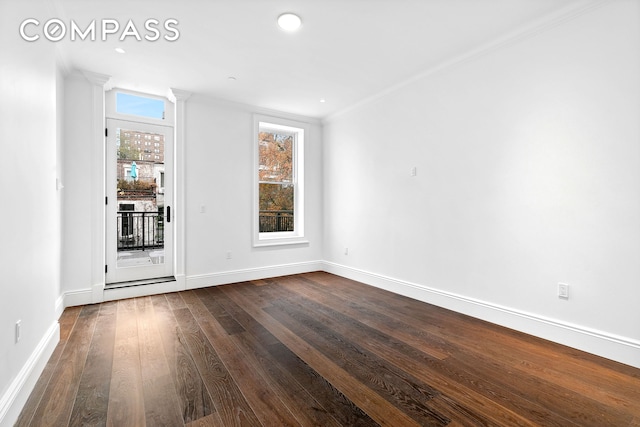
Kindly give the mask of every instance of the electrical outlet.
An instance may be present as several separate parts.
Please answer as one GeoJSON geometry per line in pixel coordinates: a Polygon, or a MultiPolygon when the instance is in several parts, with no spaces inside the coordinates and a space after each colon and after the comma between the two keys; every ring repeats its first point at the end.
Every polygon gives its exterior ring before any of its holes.
{"type": "Polygon", "coordinates": [[[569,297],[569,285],[564,283],[558,283],[558,297],[564,299],[568,299],[569,297]]]}
{"type": "Polygon", "coordinates": [[[227,251],[226,254],[226,259],[232,259],[232,253],[231,251],[227,251]]]}
{"type": "Polygon", "coordinates": [[[345,247],[344,252],[345,255],[348,255],[349,254],[349,250],[348,247],[345,247]]]}

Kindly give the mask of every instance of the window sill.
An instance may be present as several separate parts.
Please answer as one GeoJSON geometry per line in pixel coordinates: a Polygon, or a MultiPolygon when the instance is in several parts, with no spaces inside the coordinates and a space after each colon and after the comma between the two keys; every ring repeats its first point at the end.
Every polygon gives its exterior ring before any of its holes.
{"type": "Polygon", "coordinates": [[[266,239],[254,242],[253,247],[259,248],[262,247],[288,246],[291,245],[309,245],[309,241],[305,239],[297,238],[276,239],[266,239]]]}

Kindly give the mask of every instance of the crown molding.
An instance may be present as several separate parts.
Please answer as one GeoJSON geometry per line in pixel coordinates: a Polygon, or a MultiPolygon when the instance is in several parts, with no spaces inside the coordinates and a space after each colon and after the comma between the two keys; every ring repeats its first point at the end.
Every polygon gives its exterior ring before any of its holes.
{"type": "Polygon", "coordinates": [[[321,124],[321,120],[318,118],[282,111],[234,101],[218,98],[207,94],[195,93],[194,92],[191,103],[198,103],[211,106],[242,111],[252,114],[258,114],[311,124],[321,124]]]}
{"type": "MultiPolygon", "coordinates": [[[[80,70],[81,72],[89,82],[95,85],[104,87],[111,78],[111,76],[104,74],[97,73],[85,70],[80,70]]],[[[106,86],[104,90],[109,90],[106,86]]]]}
{"type": "Polygon", "coordinates": [[[448,70],[454,67],[490,54],[498,50],[506,48],[514,44],[536,36],[541,33],[548,31],[598,8],[613,2],[613,0],[593,0],[585,4],[576,5],[576,3],[569,5],[530,23],[467,52],[451,58],[424,70],[400,82],[380,91],[338,111],[328,115],[322,118],[322,124],[327,123],[344,114],[357,109],[395,92],[413,83],[440,72],[448,70]]]}
{"type": "Polygon", "coordinates": [[[169,88],[167,96],[168,99],[175,103],[175,102],[180,101],[184,101],[188,100],[191,96],[192,92],[174,88],[169,88]]]}

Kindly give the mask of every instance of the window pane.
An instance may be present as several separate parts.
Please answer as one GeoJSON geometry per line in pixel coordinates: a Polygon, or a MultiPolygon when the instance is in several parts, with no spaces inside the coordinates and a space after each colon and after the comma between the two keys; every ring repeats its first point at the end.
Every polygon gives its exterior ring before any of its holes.
{"type": "Polygon", "coordinates": [[[119,113],[139,116],[160,119],[164,119],[165,109],[165,104],[163,100],[156,99],[122,93],[117,92],[116,95],[116,111],[119,113]]]}
{"type": "Polygon", "coordinates": [[[281,134],[274,132],[269,132],[261,131],[259,134],[259,181],[289,183],[293,183],[293,136],[288,134],[281,134]]]}
{"type": "Polygon", "coordinates": [[[259,183],[259,232],[271,232],[294,231],[294,186],[291,184],[281,184],[259,183]]]}

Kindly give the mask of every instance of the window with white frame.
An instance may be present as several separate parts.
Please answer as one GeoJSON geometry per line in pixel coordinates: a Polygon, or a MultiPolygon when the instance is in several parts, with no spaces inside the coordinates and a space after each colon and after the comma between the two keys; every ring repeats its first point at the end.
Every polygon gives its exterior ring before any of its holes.
{"type": "Polygon", "coordinates": [[[304,231],[304,128],[302,123],[255,116],[255,123],[255,197],[254,246],[306,243],[304,231]]]}

